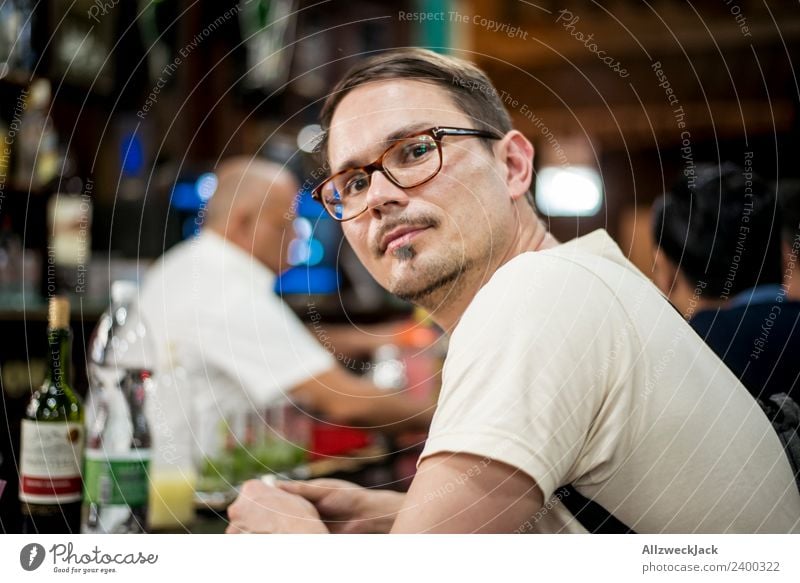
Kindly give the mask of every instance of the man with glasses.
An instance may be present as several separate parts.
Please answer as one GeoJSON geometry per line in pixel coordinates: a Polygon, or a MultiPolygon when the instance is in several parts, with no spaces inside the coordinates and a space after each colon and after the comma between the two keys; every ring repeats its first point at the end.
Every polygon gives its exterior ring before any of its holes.
{"type": "Polygon", "coordinates": [[[314,192],[333,218],[341,221],[346,238],[369,271],[386,289],[427,309],[451,337],[439,403],[415,478],[407,494],[365,490],[337,481],[279,483],[277,488],[249,481],[229,512],[233,532],[586,532],[562,503],[562,486],[569,484],[637,532],[794,532],[800,530],[800,498],[787,460],[773,429],[745,389],[602,230],[560,245],[536,215],[530,195],[533,147],[523,134],[513,128],[496,91],[481,70],[463,61],[414,48],[384,53],[359,64],[334,88],[323,109],[321,151],[332,173],[314,192]]]}

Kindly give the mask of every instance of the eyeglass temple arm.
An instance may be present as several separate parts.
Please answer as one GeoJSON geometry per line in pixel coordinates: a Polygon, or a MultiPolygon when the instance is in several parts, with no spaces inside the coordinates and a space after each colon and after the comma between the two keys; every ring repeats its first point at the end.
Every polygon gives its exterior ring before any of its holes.
{"type": "Polygon", "coordinates": [[[476,136],[494,139],[499,139],[502,137],[495,133],[482,130],[474,129],[447,127],[435,127],[430,131],[437,140],[448,135],[457,135],[476,136]]]}

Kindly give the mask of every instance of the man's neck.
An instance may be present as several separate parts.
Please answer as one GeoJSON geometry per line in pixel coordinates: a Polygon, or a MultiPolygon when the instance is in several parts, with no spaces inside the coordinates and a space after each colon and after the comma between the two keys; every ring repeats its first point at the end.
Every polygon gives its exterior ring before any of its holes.
{"type": "Polygon", "coordinates": [[[419,304],[431,314],[434,321],[448,334],[454,330],[466,310],[478,292],[492,277],[497,270],[516,257],[524,253],[539,251],[555,247],[560,244],[535,215],[526,213],[525,218],[518,222],[514,237],[508,246],[507,251],[500,256],[490,257],[485,265],[475,265],[463,273],[455,284],[439,290],[419,304]]]}

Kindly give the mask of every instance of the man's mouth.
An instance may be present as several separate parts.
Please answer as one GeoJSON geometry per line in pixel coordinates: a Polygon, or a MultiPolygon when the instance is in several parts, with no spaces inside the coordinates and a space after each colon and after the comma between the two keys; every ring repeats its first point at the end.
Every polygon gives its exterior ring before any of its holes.
{"type": "Polygon", "coordinates": [[[382,254],[393,253],[400,248],[406,246],[421,233],[432,227],[429,225],[420,225],[414,226],[408,225],[404,225],[391,230],[381,238],[380,249],[382,254]]]}

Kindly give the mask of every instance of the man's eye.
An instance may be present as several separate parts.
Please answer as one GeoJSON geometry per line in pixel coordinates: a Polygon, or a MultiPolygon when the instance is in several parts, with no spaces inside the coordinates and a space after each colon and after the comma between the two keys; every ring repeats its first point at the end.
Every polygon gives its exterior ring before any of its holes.
{"type": "Polygon", "coordinates": [[[436,145],[426,142],[416,142],[403,147],[402,158],[404,163],[413,163],[427,158],[435,149],[436,145]]]}
{"type": "Polygon", "coordinates": [[[342,196],[351,196],[359,194],[366,190],[369,186],[369,181],[367,176],[363,174],[349,178],[342,190],[342,196]]]}

